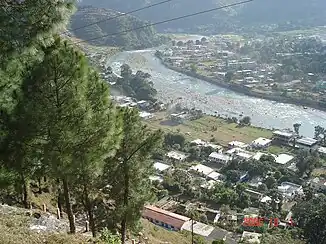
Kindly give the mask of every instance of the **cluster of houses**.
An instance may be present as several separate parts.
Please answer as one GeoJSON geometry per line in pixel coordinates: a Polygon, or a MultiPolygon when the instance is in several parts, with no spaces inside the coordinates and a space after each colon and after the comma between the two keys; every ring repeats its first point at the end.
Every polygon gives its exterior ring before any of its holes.
{"type": "MultiPolygon", "coordinates": [[[[201,163],[189,165],[188,172],[194,177],[203,179],[201,188],[209,189],[215,186],[219,182],[223,182],[226,178],[223,174],[219,173],[219,167],[225,165],[231,160],[236,159],[244,161],[247,160],[259,160],[264,155],[268,155],[275,158],[275,164],[283,166],[295,171],[296,170],[295,161],[295,156],[289,154],[281,153],[277,155],[266,153],[266,149],[274,143],[281,145],[289,146],[307,150],[316,150],[322,155],[326,155],[326,148],[318,146],[318,141],[312,138],[298,137],[295,133],[288,131],[274,131],[271,139],[260,137],[250,143],[246,143],[238,141],[231,141],[226,148],[200,139],[193,140],[190,144],[199,147],[210,147],[215,150],[201,163]]],[[[149,206],[144,209],[143,216],[152,222],[172,230],[191,230],[191,219],[157,207],[149,206]]],[[[153,180],[163,181],[163,173],[169,170],[174,170],[173,164],[185,162],[190,157],[186,153],[178,151],[171,151],[166,154],[167,162],[156,162],[153,167],[157,170],[157,174],[150,177],[153,180]]],[[[271,204],[273,200],[278,203],[280,199],[272,199],[272,197],[259,192],[259,186],[264,180],[261,176],[248,180],[247,172],[243,172],[243,175],[239,178],[239,182],[246,181],[250,188],[245,190],[250,196],[263,204],[271,204]]],[[[278,192],[283,195],[283,202],[292,203],[295,197],[303,195],[303,186],[291,182],[283,181],[277,188],[278,192]]],[[[214,228],[208,225],[201,223],[197,223],[196,233],[205,237],[209,236],[214,232],[214,228]]],[[[316,178],[309,181],[313,187],[319,190],[326,189],[326,181],[316,178]]],[[[258,214],[259,210],[255,208],[255,211],[248,211],[248,216],[252,217],[258,214]]],[[[287,220],[284,220],[279,223],[280,228],[287,228],[288,224],[287,220]]],[[[214,219],[214,223],[218,220],[221,215],[220,211],[216,210],[214,219]]],[[[230,217],[231,221],[238,221],[237,214],[230,217]]],[[[250,237],[252,233],[244,231],[243,236],[250,237]]],[[[253,233],[253,238],[258,238],[260,234],[253,233]]],[[[233,243],[230,238],[227,243],[233,243]]]]}
{"type": "MultiPolygon", "coordinates": [[[[112,96],[112,100],[120,107],[137,108],[139,109],[139,116],[144,120],[148,120],[154,118],[153,107],[153,102],[144,100],[138,101],[134,98],[125,96],[112,96]]],[[[160,105],[159,103],[159,110],[163,110],[167,108],[165,106],[162,102],[160,105]]]]}

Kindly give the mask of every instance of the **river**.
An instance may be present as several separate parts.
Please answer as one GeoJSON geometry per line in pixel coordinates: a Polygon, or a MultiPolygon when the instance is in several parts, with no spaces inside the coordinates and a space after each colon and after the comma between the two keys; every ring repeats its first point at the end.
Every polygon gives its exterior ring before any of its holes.
{"type": "Polygon", "coordinates": [[[241,115],[251,117],[253,125],[270,129],[274,129],[293,128],[293,124],[298,122],[301,123],[300,134],[310,137],[314,136],[314,127],[318,125],[326,127],[326,112],[310,108],[305,109],[301,106],[274,102],[272,101],[246,96],[214,85],[202,80],[197,79],[178,73],[167,68],[154,56],[154,50],[143,50],[137,51],[122,52],[110,58],[108,62],[112,67],[115,72],[119,74],[119,69],[122,63],[127,63],[134,71],[141,70],[151,74],[154,85],[158,92],[158,98],[167,101],[171,99],[175,100],[182,96],[181,103],[190,108],[194,107],[210,114],[218,114],[238,117],[241,115]]]}

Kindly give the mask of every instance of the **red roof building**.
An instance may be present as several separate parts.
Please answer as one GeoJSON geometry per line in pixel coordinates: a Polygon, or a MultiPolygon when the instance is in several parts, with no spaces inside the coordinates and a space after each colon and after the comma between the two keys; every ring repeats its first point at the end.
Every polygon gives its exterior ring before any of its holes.
{"type": "Polygon", "coordinates": [[[190,218],[177,214],[158,208],[154,206],[145,206],[143,212],[143,217],[147,219],[153,223],[164,227],[173,230],[181,230],[183,225],[188,221],[190,220],[190,218]]]}

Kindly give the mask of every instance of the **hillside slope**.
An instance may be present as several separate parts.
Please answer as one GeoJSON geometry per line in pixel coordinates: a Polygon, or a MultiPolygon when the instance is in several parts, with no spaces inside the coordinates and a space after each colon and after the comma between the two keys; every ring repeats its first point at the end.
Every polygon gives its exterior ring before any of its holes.
{"type": "MultiPolygon", "coordinates": [[[[124,16],[107,21],[103,21],[103,22],[73,31],[71,32],[78,38],[84,40],[90,40],[89,43],[96,45],[104,45],[129,48],[145,48],[160,45],[164,40],[164,38],[158,34],[153,27],[149,27],[133,31],[129,31],[127,30],[138,28],[149,23],[142,21],[136,17],[127,15],[129,16],[124,16]],[[100,37],[107,35],[106,37],[100,38],[100,37]],[[127,31],[124,33],[120,32],[127,31]]],[[[108,19],[118,15],[118,12],[108,9],[97,8],[89,6],[79,7],[77,12],[72,16],[70,24],[70,30],[71,30],[94,23],[99,21],[108,19]]]]}
{"type": "MultiPolygon", "coordinates": [[[[179,31],[177,30],[203,32],[207,30],[212,32],[250,30],[260,31],[263,26],[269,25],[275,29],[289,29],[322,25],[326,24],[326,20],[324,17],[326,13],[326,0],[257,0],[240,6],[221,10],[165,24],[157,27],[159,30],[172,31],[170,30],[179,31]]],[[[240,0],[207,0],[203,1],[191,0],[178,0],[135,13],[139,18],[151,21],[157,21],[209,9],[231,3],[240,2],[240,0]]],[[[125,12],[162,1],[160,0],[127,0],[123,1],[115,0],[108,1],[104,0],[82,0],[80,4],[89,4],[98,7],[105,7],[114,9],[125,12]]]]}

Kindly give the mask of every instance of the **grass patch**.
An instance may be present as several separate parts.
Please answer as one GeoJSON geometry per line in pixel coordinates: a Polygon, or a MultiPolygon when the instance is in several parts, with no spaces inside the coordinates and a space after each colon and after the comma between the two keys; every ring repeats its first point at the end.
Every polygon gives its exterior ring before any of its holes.
{"type": "Polygon", "coordinates": [[[183,233],[173,231],[169,231],[161,227],[155,225],[146,220],[142,220],[143,228],[144,226],[143,232],[146,237],[148,237],[149,241],[148,243],[155,244],[169,243],[172,244],[187,244],[191,243],[191,236],[182,234],[183,233]]]}
{"type": "Polygon", "coordinates": [[[218,118],[211,116],[205,116],[197,120],[191,121],[187,121],[183,124],[179,124],[174,126],[169,125],[166,120],[164,113],[160,113],[156,114],[156,118],[150,121],[145,122],[150,128],[157,129],[161,129],[166,132],[178,132],[185,135],[187,139],[192,140],[196,139],[200,139],[209,141],[213,138],[215,139],[215,143],[225,146],[231,141],[237,140],[243,142],[248,143],[260,137],[272,138],[272,131],[266,129],[250,126],[240,127],[234,123],[228,123],[225,119],[218,118]],[[215,131],[214,126],[216,129],[215,131]]]}
{"type": "Polygon", "coordinates": [[[59,234],[39,233],[33,232],[28,229],[28,217],[23,215],[10,214],[6,214],[0,213],[0,243],[3,244],[45,244],[43,243],[52,244],[67,244],[65,243],[74,244],[82,244],[91,243],[90,238],[79,234],[73,235],[63,234],[59,234]]]}

